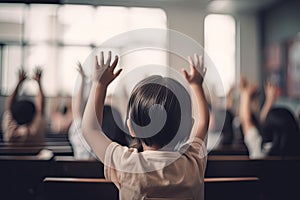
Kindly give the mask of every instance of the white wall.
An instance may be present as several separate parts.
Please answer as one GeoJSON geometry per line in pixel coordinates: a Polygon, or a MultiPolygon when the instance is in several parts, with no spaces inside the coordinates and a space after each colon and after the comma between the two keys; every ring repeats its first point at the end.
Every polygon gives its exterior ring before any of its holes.
{"type": "MultiPolygon", "coordinates": [[[[241,68],[236,71],[244,75],[251,81],[258,83],[261,81],[260,74],[261,70],[260,65],[260,54],[261,52],[259,48],[259,30],[258,21],[257,17],[255,13],[247,13],[241,14],[234,15],[237,22],[238,33],[240,34],[239,43],[237,50],[238,51],[237,55],[239,56],[237,66],[239,68],[241,68]]],[[[166,6],[162,8],[166,11],[168,19],[168,25],[170,29],[173,29],[183,33],[189,36],[195,40],[204,47],[204,20],[205,16],[209,13],[199,6],[188,6],[184,7],[180,6],[166,6]]],[[[183,63],[173,56],[170,59],[170,66],[177,68],[182,67],[183,63]]],[[[238,76],[239,79],[239,73],[238,76]]]]}
{"type": "Polygon", "coordinates": [[[237,19],[240,30],[240,73],[245,76],[251,81],[259,84],[261,80],[261,75],[260,77],[261,69],[260,62],[261,56],[260,56],[262,52],[261,51],[259,45],[259,35],[258,22],[257,17],[253,14],[243,14],[245,15],[241,15],[237,16],[237,19]]]}

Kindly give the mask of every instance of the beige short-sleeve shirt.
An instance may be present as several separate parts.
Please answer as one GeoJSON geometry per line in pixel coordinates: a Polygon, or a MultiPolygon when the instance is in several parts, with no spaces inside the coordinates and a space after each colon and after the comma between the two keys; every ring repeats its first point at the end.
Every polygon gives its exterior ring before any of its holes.
{"type": "Polygon", "coordinates": [[[44,118],[41,114],[36,114],[36,115],[33,122],[29,126],[23,125],[18,125],[16,121],[14,120],[10,111],[5,111],[3,115],[2,127],[3,131],[3,135],[4,141],[9,142],[25,142],[23,143],[32,142],[42,142],[44,141],[45,131],[45,123],[46,125],[44,118]]]}
{"type": "Polygon", "coordinates": [[[200,138],[193,138],[188,141],[181,149],[179,152],[157,151],[149,151],[139,152],[135,149],[124,147],[114,142],[111,143],[106,150],[104,164],[105,164],[104,171],[106,179],[113,181],[119,189],[120,200],[162,199],[187,199],[204,200],[204,176],[207,159],[207,155],[205,143],[200,138]]]}

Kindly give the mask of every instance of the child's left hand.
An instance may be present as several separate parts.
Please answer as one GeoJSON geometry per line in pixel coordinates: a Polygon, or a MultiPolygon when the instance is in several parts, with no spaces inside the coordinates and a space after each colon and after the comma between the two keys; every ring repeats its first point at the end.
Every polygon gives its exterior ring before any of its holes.
{"type": "Polygon", "coordinates": [[[43,72],[40,66],[37,66],[34,70],[34,75],[33,79],[39,83],[40,83],[41,79],[42,73],[43,72]]]}
{"type": "Polygon", "coordinates": [[[100,63],[98,63],[98,59],[96,55],[95,60],[95,62],[94,81],[104,86],[107,86],[121,73],[122,69],[120,69],[116,72],[114,74],[114,69],[115,69],[118,63],[118,56],[115,56],[115,59],[111,65],[111,51],[108,52],[108,57],[106,63],[104,63],[104,55],[103,50],[100,54],[100,63]]]}
{"type": "Polygon", "coordinates": [[[202,86],[203,81],[206,73],[206,67],[204,67],[203,61],[203,57],[196,54],[194,54],[194,59],[193,59],[189,56],[188,58],[190,66],[190,74],[185,70],[182,71],[187,81],[191,84],[196,84],[202,86]]]}

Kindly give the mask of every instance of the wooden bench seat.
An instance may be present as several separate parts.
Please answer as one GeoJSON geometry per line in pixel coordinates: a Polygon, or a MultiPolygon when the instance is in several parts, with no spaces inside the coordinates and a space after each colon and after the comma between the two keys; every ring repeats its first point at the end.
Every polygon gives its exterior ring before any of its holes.
{"type": "MultiPolygon", "coordinates": [[[[44,198],[47,200],[54,199],[59,200],[70,199],[74,200],[85,199],[94,200],[98,199],[107,200],[111,200],[118,199],[118,190],[115,185],[111,182],[104,179],[78,178],[56,178],[50,177],[44,179],[44,198]]],[[[258,199],[259,193],[259,179],[256,177],[237,177],[233,178],[205,178],[205,200],[212,200],[225,199],[238,200],[242,199],[249,200],[258,199]]]]}
{"type": "Polygon", "coordinates": [[[36,155],[43,149],[48,149],[52,151],[54,155],[64,155],[69,156],[73,155],[73,151],[71,146],[67,145],[69,146],[0,146],[0,156],[6,155],[11,156],[25,155],[29,156],[36,155]]]}

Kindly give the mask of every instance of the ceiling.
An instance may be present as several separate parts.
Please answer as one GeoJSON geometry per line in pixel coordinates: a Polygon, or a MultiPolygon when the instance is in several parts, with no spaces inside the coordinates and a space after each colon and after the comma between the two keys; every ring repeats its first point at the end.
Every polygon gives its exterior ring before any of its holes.
{"type": "Polygon", "coordinates": [[[208,5],[207,8],[209,11],[220,12],[242,12],[253,11],[257,11],[268,8],[269,7],[277,3],[282,0],[211,0],[208,5]]]}
{"type": "Polygon", "coordinates": [[[185,6],[194,6],[196,5],[211,12],[226,12],[224,13],[239,12],[258,11],[273,5],[278,2],[284,0],[31,0],[0,0],[0,2],[26,3],[52,3],[75,4],[109,5],[132,6],[166,6],[170,5],[185,6]]]}

